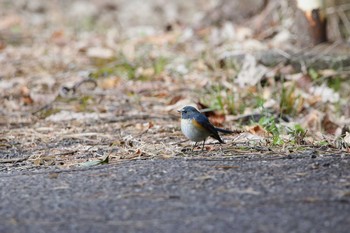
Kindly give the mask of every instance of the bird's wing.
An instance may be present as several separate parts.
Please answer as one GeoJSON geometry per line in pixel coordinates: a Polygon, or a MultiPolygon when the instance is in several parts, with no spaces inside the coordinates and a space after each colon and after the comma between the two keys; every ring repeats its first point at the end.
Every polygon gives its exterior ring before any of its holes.
{"type": "Polygon", "coordinates": [[[224,143],[220,137],[215,127],[211,124],[206,116],[202,114],[198,114],[194,119],[198,124],[199,125],[208,131],[209,131],[211,135],[210,136],[218,140],[219,142],[224,143]]]}

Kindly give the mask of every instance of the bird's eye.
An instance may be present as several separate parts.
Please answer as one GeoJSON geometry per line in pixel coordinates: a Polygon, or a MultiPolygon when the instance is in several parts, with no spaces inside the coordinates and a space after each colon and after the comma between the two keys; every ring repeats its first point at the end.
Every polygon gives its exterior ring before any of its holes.
{"type": "Polygon", "coordinates": [[[183,113],[187,113],[188,112],[184,110],[183,113]]]}

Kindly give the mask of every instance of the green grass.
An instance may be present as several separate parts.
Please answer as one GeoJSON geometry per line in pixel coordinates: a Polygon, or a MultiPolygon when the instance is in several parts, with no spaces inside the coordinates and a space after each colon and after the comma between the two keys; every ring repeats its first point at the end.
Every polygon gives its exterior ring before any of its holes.
{"type": "Polygon", "coordinates": [[[258,123],[270,134],[272,135],[272,144],[275,145],[280,145],[284,144],[283,139],[282,141],[280,130],[276,123],[275,118],[272,116],[266,115],[261,118],[260,119],[258,123]]]}
{"type": "Polygon", "coordinates": [[[298,110],[298,103],[299,105],[301,100],[302,102],[301,96],[296,94],[296,91],[295,84],[294,84],[290,86],[282,85],[282,89],[280,95],[279,103],[280,113],[283,114],[294,116],[297,114],[298,110]]]}
{"type": "Polygon", "coordinates": [[[319,73],[314,69],[313,68],[309,68],[308,71],[308,73],[311,78],[311,79],[315,81],[316,80],[320,77],[319,73]]]}
{"type": "Polygon", "coordinates": [[[166,58],[162,57],[160,57],[156,58],[153,62],[153,66],[154,72],[155,75],[159,75],[164,71],[167,64],[168,64],[168,60],[166,58]]]}
{"type": "Polygon", "coordinates": [[[209,106],[212,109],[218,110],[220,111],[229,113],[234,115],[243,113],[246,107],[246,106],[242,100],[243,99],[237,98],[236,100],[234,93],[230,90],[219,85],[215,85],[207,89],[207,92],[203,95],[205,96],[201,100],[204,104],[209,106]]]}
{"type": "Polygon", "coordinates": [[[155,58],[150,58],[149,56],[141,57],[135,61],[131,62],[122,54],[120,54],[116,57],[108,60],[94,60],[96,70],[90,74],[90,77],[96,79],[103,77],[108,77],[114,75],[127,79],[132,80],[141,80],[145,81],[150,80],[154,77],[162,74],[165,70],[165,68],[168,63],[168,59],[162,56],[155,58]],[[141,68],[144,70],[149,69],[154,72],[138,72],[139,68],[141,68]]]}
{"type": "Polygon", "coordinates": [[[332,88],[335,92],[339,92],[341,90],[342,78],[338,76],[338,77],[329,78],[327,81],[327,83],[328,87],[332,88]]]}
{"type": "Polygon", "coordinates": [[[287,134],[291,136],[291,142],[296,145],[301,145],[305,144],[304,138],[305,138],[307,131],[299,124],[297,124],[292,127],[287,127],[287,134]]]}

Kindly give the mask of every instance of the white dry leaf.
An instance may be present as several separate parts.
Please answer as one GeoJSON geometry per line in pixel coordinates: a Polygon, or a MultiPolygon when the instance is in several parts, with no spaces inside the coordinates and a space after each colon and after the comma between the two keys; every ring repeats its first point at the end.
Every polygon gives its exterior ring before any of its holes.
{"type": "Polygon", "coordinates": [[[272,108],[278,105],[277,101],[276,100],[271,98],[270,96],[269,98],[265,98],[268,100],[263,104],[264,109],[267,109],[272,108]]]}
{"type": "Polygon", "coordinates": [[[129,42],[122,45],[124,46],[121,46],[121,50],[123,55],[130,61],[134,61],[137,55],[136,52],[136,44],[133,42],[129,42]]]}
{"type": "Polygon", "coordinates": [[[235,144],[236,143],[246,143],[248,142],[253,144],[264,143],[266,142],[265,138],[255,134],[245,132],[240,134],[234,139],[235,144]]]}
{"type": "Polygon", "coordinates": [[[320,85],[322,86],[315,86],[310,88],[310,93],[311,93],[316,96],[320,96],[322,101],[322,102],[326,103],[327,102],[331,103],[335,103],[339,101],[340,98],[339,93],[337,93],[332,89],[328,87],[324,84],[320,85]]]}
{"type": "Polygon", "coordinates": [[[235,38],[236,37],[236,33],[234,25],[230,22],[225,22],[221,30],[221,36],[222,40],[231,40],[235,38]]]}
{"type": "Polygon", "coordinates": [[[98,14],[98,9],[96,4],[85,1],[77,1],[73,3],[72,3],[70,8],[68,12],[68,15],[73,18],[78,19],[82,19],[95,16],[98,14]]]}
{"type": "Polygon", "coordinates": [[[126,36],[129,38],[144,38],[148,36],[152,36],[156,35],[157,31],[154,27],[150,26],[136,26],[129,28],[126,33],[126,36]]]}
{"type": "Polygon", "coordinates": [[[243,49],[245,51],[260,51],[269,49],[269,47],[265,44],[260,41],[255,39],[248,38],[243,41],[245,42],[240,42],[237,44],[238,48],[243,49]]]}
{"type": "Polygon", "coordinates": [[[190,40],[193,39],[194,35],[194,32],[192,28],[185,28],[182,32],[178,39],[180,43],[181,42],[185,42],[190,40]]]}
{"type": "Polygon", "coordinates": [[[27,84],[27,80],[25,78],[19,77],[13,77],[15,78],[7,79],[1,79],[0,82],[0,89],[1,93],[7,93],[5,92],[12,93],[14,92],[14,88],[20,86],[25,86],[27,84]]]}
{"type": "Polygon", "coordinates": [[[279,47],[288,45],[290,40],[291,40],[292,36],[292,35],[289,31],[289,30],[284,29],[286,30],[282,30],[271,40],[270,44],[275,47],[279,47]]]}
{"type": "Polygon", "coordinates": [[[92,58],[109,59],[113,58],[114,54],[113,50],[107,48],[97,47],[92,47],[87,50],[87,56],[92,58]]]}
{"type": "Polygon", "coordinates": [[[57,97],[56,93],[50,94],[41,94],[36,92],[32,92],[31,90],[30,97],[34,103],[39,104],[47,104],[53,102],[56,98],[57,97]]]}
{"type": "Polygon", "coordinates": [[[348,132],[346,132],[346,134],[344,138],[343,139],[344,143],[346,143],[349,148],[350,146],[350,133],[348,132]]]}
{"type": "Polygon", "coordinates": [[[50,116],[46,118],[46,121],[57,122],[66,121],[77,120],[75,121],[94,120],[98,120],[99,118],[99,114],[95,113],[76,112],[65,111],[61,111],[57,113],[50,116]]]}
{"type": "Polygon", "coordinates": [[[240,87],[251,86],[253,86],[257,84],[261,79],[268,71],[268,68],[260,64],[258,64],[256,59],[253,55],[247,54],[244,59],[243,64],[241,70],[238,75],[236,80],[235,81],[240,87]]]}
{"type": "Polygon", "coordinates": [[[240,26],[236,28],[236,39],[239,41],[243,41],[249,38],[252,38],[253,32],[253,30],[247,27],[244,27],[240,26]]]}
{"type": "Polygon", "coordinates": [[[183,75],[187,74],[189,71],[185,65],[184,64],[180,64],[175,67],[174,68],[175,71],[180,74],[183,75]]]}
{"type": "Polygon", "coordinates": [[[210,42],[213,44],[218,44],[227,41],[231,41],[235,40],[238,41],[242,41],[244,37],[245,38],[250,35],[250,31],[242,29],[241,27],[239,31],[237,28],[233,23],[227,21],[220,27],[216,27],[212,28],[210,36],[210,42]]]}
{"type": "Polygon", "coordinates": [[[286,74],[285,77],[286,80],[298,81],[300,79],[304,77],[304,74],[300,72],[301,73],[290,74],[286,74]]]}
{"type": "Polygon", "coordinates": [[[167,106],[164,108],[165,107],[160,107],[160,109],[163,109],[168,112],[173,111],[174,111],[174,112],[179,110],[186,106],[192,106],[197,108],[196,104],[190,99],[186,98],[186,99],[179,100],[179,101],[172,105],[167,106]]]}

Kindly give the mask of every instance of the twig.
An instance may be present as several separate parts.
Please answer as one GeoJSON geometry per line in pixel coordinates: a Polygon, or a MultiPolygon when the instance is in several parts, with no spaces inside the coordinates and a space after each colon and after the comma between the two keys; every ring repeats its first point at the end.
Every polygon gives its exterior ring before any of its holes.
{"type": "Polygon", "coordinates": [[[151,115],[146,114],[144,115],[137,115],[119,116],[113,118],[107,119],[106,119],[108,123],[123,122],[131,120],[140,120],[155,119],[170,120],[174,120],[179,118],[176,116],[169,115],[165,116],[151,115]]]}
{"type": "Polygon", "coordinates": [[[349,20],[344,12],[345,11],[338,11],[338,14],[340,18],[343,22],[346,29],[349,34],[350,31],[350,24],[349,20]]]}
{"type": "Polygon", "coordinates": [[[68,151],[54,154],[50,155],[52,156],[61,156],[68,155],[72,155],[78,152],[78,150],[74,150],[72,151],[68,151]]]}
{"type": "Polygon", "coordinates": [[[1,159],[0,162],[1,163],[13,163],[22,162],[28,159],[30,156],[28,156],[21,158],[5,159],[1,159]]]}
{"type": "Polygon", "coordinates": [[[329,14],[334,14],[336,12],[342,10],[340,11],[345,11],[350,10],[350,4],[344,4],[334,7],[329,7],[326,9],[326,13],[329,14]]]}
{"type": "Polygon", "coordinates": [[[184,140],[183,140],[179,142],[175,142],[169,144],[171,145],[176,145],[189,141],[188,139],[184,140]]]}

